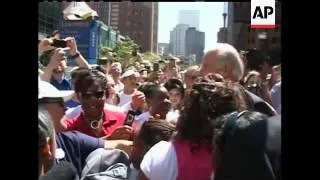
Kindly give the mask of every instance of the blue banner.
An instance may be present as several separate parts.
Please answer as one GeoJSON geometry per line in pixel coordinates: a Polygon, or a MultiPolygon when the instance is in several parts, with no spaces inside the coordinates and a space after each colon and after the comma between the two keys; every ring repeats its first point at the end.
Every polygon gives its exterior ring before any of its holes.
{"type": "MultiPolygon", "coordinates": [[[[91,56],[89,49],[89,45],[91,34],[90,32],[92,27],[92,21],[64,21],[61,26],[61,38],[71,37],[75,37],[77,43],[77,47],[78,49],[81,53],[84,58],[90,63],[88,60],[91,59],[92,54],[91,56]]],[[[72,60],[68,60],[68,66],[72,66],[74,65],[74,61],[72,60]]]]}
{"type": "Polygon", "coordinates": [[[93,23],[91,27],[90,33],[89,46],[89,55],[88,60],[89,64],[97,64],[97,53],[98,49],[97,46],[98,37],[97,39],[98,33],[98,23],[93,23]]]}

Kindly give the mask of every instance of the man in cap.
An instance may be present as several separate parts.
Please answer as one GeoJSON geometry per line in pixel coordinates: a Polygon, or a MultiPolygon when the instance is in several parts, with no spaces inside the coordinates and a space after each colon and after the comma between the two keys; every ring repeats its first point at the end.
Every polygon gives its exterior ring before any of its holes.
{"type": "MultiPolygon", "coordinates": [[[[237,83],[241,80],[244,75],[244,65],[239,53],[232,45],[225,43],[217,43],[216,47],[205,54],[202,64],[200,68],[200,75],[205,75],[211,73],[216,73],[221,74],[224,78],[232,81],[237,83]]],[[[271,105],[270,105],[259,97],[248,91],[244,89],[244,96],[248,97],[247,102],[249,105],[252,104],[254,110],[271,116],[276,114],[276,112],[271,105]]],[[[241,89],[240,85],[239,86],[241,89]]]]}
{"type": "Polygon", "coordinates": [[[138,109],[142,104],[145,100],[145,98],[144,94],[136,89],[137,78],[141,75],[139,73],[132,69],[130,69],[123,73],[123,74],[121,77],[122,81],[124,84],[124,90],[119,95],[120,101],[118,105],[118,106],[122,107],[122,109],[127,109],[129,110],[130,108],[134,110],[138,109]],[[125,107],[127,107],[128,108],[123,108],[125,107]]]}
{"type": "Polygon", "coordinates": [[[56,157],[58,157],[59,161],[67,161],[72,163],[76,168],[79,175],[81,174],[81,171],[85,162],[85,158],[93,151],[99,148],[112,149],[116,148],[121,149],[127,152],[130,152],[132,144],[132,141],[120,140],[107,140],[92,137],[84,134],[77,131],[72,131],[62,132],[63,128],[61,124],[64,115],[65,109],[64,102],[72,98],[74,92],[69,90],[61,91],[58,90],[53,86],[50,83],[39,80],[38,108],[46,110],[50,115],[52,119],[55,129],[56,135],[55,139],[58,151],[56,157]]]}

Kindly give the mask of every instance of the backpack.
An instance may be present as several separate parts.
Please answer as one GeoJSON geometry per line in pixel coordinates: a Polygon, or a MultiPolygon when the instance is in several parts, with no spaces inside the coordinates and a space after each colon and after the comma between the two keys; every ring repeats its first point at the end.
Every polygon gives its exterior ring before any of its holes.
{"type": "MultiPolygon", "coordinates": [[[[213,145],[215,150],[215,154],[213,158],[213,163],[216,168],[214,171],[214,180],[277,180],[281,179],[280,167],[281,165],[281,155],[280,151],[271,151],[267,148],[268,130],[269,125],[268,116],[265,115],[258,112],[249,111],[245,111],[240,113],[234,112],[219,118],[215,121],[215,125],[213,145]],[[254,120],[249,117],[255,117],[254,120]]],[[[277,138],[280,143],[281,137],[277,138]]],[[[281,130],[281,122],[280,125],[281,130]]]]}

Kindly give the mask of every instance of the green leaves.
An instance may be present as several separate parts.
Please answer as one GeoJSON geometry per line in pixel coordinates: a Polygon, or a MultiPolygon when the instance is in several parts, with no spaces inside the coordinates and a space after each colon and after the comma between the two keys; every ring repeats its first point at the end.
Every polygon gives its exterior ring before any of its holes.
{"type": "Polygon", "coordinates": [[[123,41],[118,41],[113,49],[106,47],[102,46],[100,49],[100,54],[102,57],[106,57],[109,59],[111,59],[116,62],[123,62],[124,58],[128,56],[132,57],[130,59],[130,63],[134,63],[136,61],[148,60],[152,64],[159,61],[161,58],[160,56],[151,52],[139,53],[138,52],[138,56],[134,57],[130,56],[133,54],[132,53],[137,45],[135,44],[133,40],[127,40],[123,41]]]}

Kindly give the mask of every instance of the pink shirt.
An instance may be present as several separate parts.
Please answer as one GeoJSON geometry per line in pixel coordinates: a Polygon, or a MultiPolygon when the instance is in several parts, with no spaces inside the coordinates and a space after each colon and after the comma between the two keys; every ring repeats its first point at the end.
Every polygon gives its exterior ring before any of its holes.
{"type": "Polygon", "coordinates": [[[213,166],[212,168],[212,152],[211,147],[207,146],[203,146],[193,152],[190,150],[191,142],[186,140],[174,140],[173,143],[176,153],[178,164],[178,175],[177,180],[210,180],[211,178],[213,166]]]}

